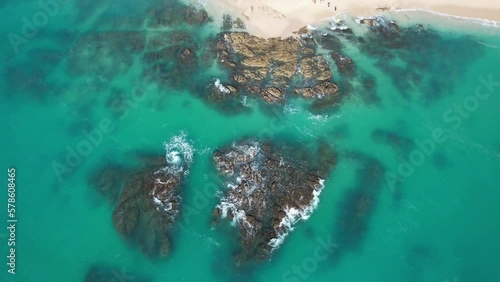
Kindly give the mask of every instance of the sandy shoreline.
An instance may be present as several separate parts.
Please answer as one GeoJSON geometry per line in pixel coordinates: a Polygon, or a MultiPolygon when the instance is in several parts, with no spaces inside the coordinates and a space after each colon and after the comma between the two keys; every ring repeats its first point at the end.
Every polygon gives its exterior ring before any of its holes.
{"type": "Polygon", "coordinates": [[[399,0],[365,0],[356,2],[352,0],[200,0],[184,0],[193,3],[202,4],[209,14],[217,21],[222,21],[223,14],[229,14],[235,18],[239,17],[243,20],[249,33],[262,37],[286,37],[294,35],[294,32],[305,26],[317,23],[339,15],[348,14],[354,16],[368,17],[384,11],[394,11],[410,9],[424,9],[455,16],[500,22],[500,1],[495,2],[490,0],[411,0],[407,1],[399,0]]]}

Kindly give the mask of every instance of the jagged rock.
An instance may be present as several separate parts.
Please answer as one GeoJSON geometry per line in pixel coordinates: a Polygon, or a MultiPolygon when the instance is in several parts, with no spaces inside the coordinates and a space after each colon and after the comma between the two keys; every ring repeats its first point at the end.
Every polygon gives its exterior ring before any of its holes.
{"type": "Polygon", "coordinates": [[[326,60],[321,56],[315,56],[313,57],[307,57],[302,59],[300,66],[300,73],[307,79],[315,79],[318,81],[324,81],[332,79],[332,74],[330,70],[329,66],[326,60]]]}
{"type": "Polygon", "coordinates": [[[112,217],[114,227],[122,237],[130,243],[138,246],[145,255],[151,258],[164,258],[170,253],[172,243],[170,238],[181,208],[181,187],[192,161],[192,147],[184,140],[184,135],[172,137],[169,143],[165,143],[166,156],[153,157],[144,155],[141,160],[142,166],[128,171],[123,180],[124,188],[119,200],[114,209],[112,217]]]}
{"type": "Polygon", "coordinates": [[[270,88],[266,88],[261,90],[260,95],[266,102],[271,103],[276,103],[281,101],[284,99],[284,95],[281,90],[277,88],[272,87],[270,88]]]}
{"type": "Polygon", "coordinates": [[[196,61],[196,57],[194,53],[191,49],[187,48],[181,53],[180,58],[180,65],[184,67],[195,66],[197,62],[196,61]]]}
{"type": "Polygon", "coordinates": [[[330,82],[323,82],[318,84],[317,84],[312,87],[308,88],[296,88],[295,93],[307,99],[316,98],[320,98],[331,97],[338,93],[338,86],[330,82]]]}
{"type": "Polygon", "coordinates": [[[375,17],[366,19],[362,19],[361,18],[360,23],[369,26],[371,30],[381,35],[390,40],[399,37],[400,29],[396,22],[391,20],[392,21],[387,21],[384,17],[378,16],[375,17]]]}
{"type": "Polygon", "coordinates": [[[205,92],[205,96],[207,100],[213,103],[225,101],[229,100],[235,97],[238,90],[237,88],[231,85],[224,85],[219,81],[221,80],[216,80],[215,82],[206,87],[205,92]]]}
{"type": "Polygon", "coordinates": [[[146,169],[133,174],[128,180],[124,191],[113,213],[113,222],[116,229],[124,238],[140,245],[142,251],[148,256],[153,258],[158,257],[164,257],[168,255],[171,247],[171,243],[168,234],[172,228],[179,212],[180,204],[179,188],[182,176],[171,173],[166,173],[161,171],[161,167],[156,167],[152,169],[146,169]]]}
{"type": "Polygon", "coordinates": [[[219,218],[228,218],[233,221],[239,233],[239,240],[242,249],[235,259],[237,265],[253,260],[262,260],[270,257],[272,251],[281,244],[295,222],[300,219],[304,220],[308,218],[319,201],[318,197],[323,187],[323,179],[327,177],[336,160],[336,154],[322,141],[318,147],[318,155],[310,154],[301,148],[267,142],[262,143],[251,140],[243,140],[216,151],[213,156],[216,166],[228,184],[227,192],[214,212],[214,224],[219,224],[219,218]]]}
{"type": "MultiPolygon", "coordinates": [[[[313,43],[300,41],[301,39],[288,38],[284,39],[278,38],[265,39],[240,32],[231,32],[219,35],[217,43],[220,64],[230,69],[232,78],[237,87],[251,94],[259,96],[268,103],[275,103],[284,101],[285,93],[290,90],[290,86],[294,77],[304,79],[310,88],[325,81],[331,83],[332,75],[327,61],[320,55],[315,54],[313,43]]],[[[316,95],[306,95],[304,97],[315,99],[316,95]]]]}

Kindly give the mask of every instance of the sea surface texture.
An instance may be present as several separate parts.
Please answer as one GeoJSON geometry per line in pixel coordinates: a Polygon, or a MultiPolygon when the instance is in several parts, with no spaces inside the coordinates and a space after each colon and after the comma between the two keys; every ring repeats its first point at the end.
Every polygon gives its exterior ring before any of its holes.
{"type": "Polygon", "coordinates": [[[500,27],[437,16],[416,18],[386,15],[364,20],[349,18],[300,31],[299,39],[262,39],[246,34],[243,23],[236,18],[212,19],[200,6],[190,7],[175,0],[117,0],[48,1],[0,0],[1,35],[0,112],[0,179],[0,281],[97,281],[279,281],[288,282],[311,281],[500,282],[499,262],[500,248],[500,27]],[[7,169],[16,168],[15,276],[9,272],[8,176],[7,169]]]}

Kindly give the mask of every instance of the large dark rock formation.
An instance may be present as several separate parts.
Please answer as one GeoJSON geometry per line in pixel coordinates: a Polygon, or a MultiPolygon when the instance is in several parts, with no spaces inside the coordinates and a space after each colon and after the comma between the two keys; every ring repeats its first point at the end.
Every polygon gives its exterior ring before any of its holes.
{"type": "Polygon", "coordinates": [[[113,223],[115,228],[125,240],[141,249],[144,254],[151,258],[161,258],[168,255],[172,246],[171,237],[181,209],[181,199],[183,180],[188,173],[192,161],[193,151],[190,145],[185,141],[185,136],[181,134],[172,138],[169,143],[165,143],[166,156],[145,154],[137,154],[138,166],[126,167],[111,164],[101,169],[89,178],[89,184],[102,196],[108,199],[111,204],[116,203],[112,217],[113,223]]]}
{"type": "Polygon", "coordinates": [[[137,243],[145,254],[151,257],[164,257],[168,255],[171,248],[171,243],[168,235],[176,220],[180,209],[180,186],[182,179],[180,174],[171,172],[159,166],[153,166],[141,170],[129,176],[124,190],[117,205],[113,213],[113,222],[116,229],[125,239],[137,243]]]}
{"type": "Polygon", "coordinates": [[[214,213],[216,219],[228,217],[235,224],[239,234],[241,250],[236,258],[236,265],[249,261],[267,259],[272,251],[281,244],[293,225],[300,219],[304,220],[308,218],[318,203],[324,180],[328,175],[335,162],[335,154],[328,146],[322,143],[318,147],[318,155],[311,154],[300,148],[266,142],[262,143],[250,140],[244,140],[219,150],[214,153],[215,164],[227,183],[228,189],[214,213]]]}

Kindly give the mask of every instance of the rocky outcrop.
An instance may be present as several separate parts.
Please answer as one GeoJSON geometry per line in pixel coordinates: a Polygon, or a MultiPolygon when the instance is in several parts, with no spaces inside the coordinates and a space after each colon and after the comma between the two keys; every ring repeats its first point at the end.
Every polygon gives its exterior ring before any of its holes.
{"type": "Polygon", "coordinates": [[[304,220],[308,218],[318,203],[320,194],[323,188],[323,179],[327,177],[336,160],[335,154],[326,144],[321,144],[318,148],[318,155],[312,155],[300,148],[266,142],[259,142],[251,140],[244,140],[216,151],[213,156],[217,168],[226,182],[228,187],[226,193],[222,198],[214,213],[216,223],[221,218],[228,218],[234,223],[238,231],[241,249],[236,258],[237,265],[254,260],[261,260],[269,258],[273,250],[280,246],[293,225],[299,220],[304,220]]]}
{"type": "Polygon", "coordinates": [[[219,63],[230,70],[232,83],[236,83],[236,87],[248,93],[259,96],[268,103],[279,103],[285,100],[288,93],[305,93],[304,98],[318,98],[320,95],[307,95],[306,91],[294,91],[296,87],[293,82],[294,80],[301,81],[300,88],[313,88],[320,83],[333,85],[330,67],[324,57],[315,53],[314,45],[305,42],[300,39],[290,38],[283,39],[279,38],[264,39],[240,32],[222,33],[218,38],[217,47],[219,58],[219,63]]]}
{"type": "Polygon", "coordinates": [[[171,248],[171,243],[168,235],[174,224],[179,213],[180,205],[180,193],[181,175],[169,172],[161,167],[155,167],[142,170],[135,173],[128,178],[125,188],[113,213],[113,223],[117,231],[126,239],[139,245],[142,251],[148,256],[154,258],[167,256],[171,248]]]}
{"type": "Polygon", "coordinates": [[[124,190],[113,213],[113,223],[116,229],[126,240],[139,246],[145,255],[152,258],[164,257],[168,255],[172,245],[170,235],[180,212],[181,198],[181,188],[184,178],[188,174],[193,155],[193,149],[185,138],[185,134],[172,137],[169,143],[165,143],[166,157],[150,158],[143,160],[147,165],[127,177],[124,190]]]}
{"type": "Polygon", "coordinates": [[[115,203],[112,218],[114,227],[123,238],[132,245],[139,247],[146,256],[153,259],[166,257],[170,252],[172,244],[171,237],[181,209],[181,197],[183,183],[192,162],[193,152],[191,145],[187,142],[184,133],[173,137],[165,146],[166,155],[162,156],[147,154],[134,154],[138,164],[130,167],[124,167],[112,164],[100,169],[89,178],[89,184],[102,196],[108,199],[111,204],[115,203]]]}
{"type": "Polygon", "coordinates": [[[333,97],[338,91],[338,86],[330,82],[324,82],[317,84],[312,87],[306,88],[298,88],[294,91],[298,94],[305,98],[311,99],[312,98],[318,98],[333,97]]]}
{"type": "Polygon", "coordinates": [[[383,36],[386,40],[391,41],[398,38],[400,34],[400,29],[396,22],[391,20],[387,20],[383,17],[379,16],[375,16],[377,17],[362,19],[360,20],[360,24],[369,26],[371,31],[379,35],[383,36]]]}
{"type": "Polygon", "coordinates": [[[276,103],[281,101],[284,100],[284,94],[280,89],[273,87],[269,87],[271,88],[265,88],[261,90],[260,91],[260,95],[266,102],[271,103],[276,103]]]}

